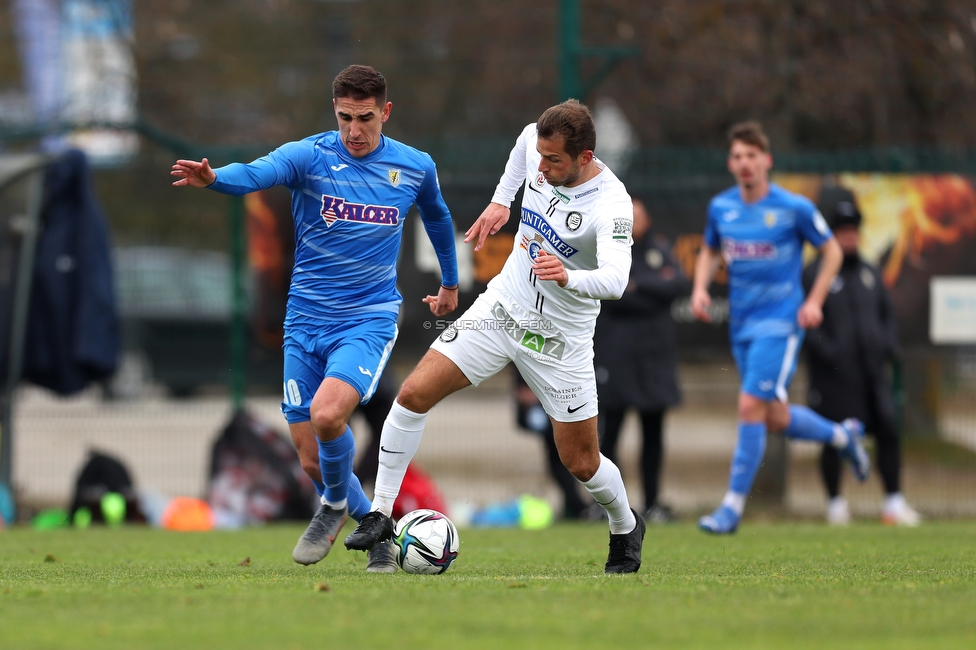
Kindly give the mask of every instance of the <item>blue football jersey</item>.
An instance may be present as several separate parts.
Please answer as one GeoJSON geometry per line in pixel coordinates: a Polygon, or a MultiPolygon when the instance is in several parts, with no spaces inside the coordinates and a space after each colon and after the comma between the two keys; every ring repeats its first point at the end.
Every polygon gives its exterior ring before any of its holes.
{"type": "Polygon", "coordinates": [[[753,339],[764,336],[786,336],[798,330],[797,314],[805,296],[801,282],[803,242],[808,241],[818,249],[833,235],[820,213],[809,199],[790,192],[771,183],[767,196],[753,204],[742,201],[739,188],[735,186],[715,196],[709,204],[704,240],[709,247],[720,252],[727,266],[729,279],[730,337],[733,341],[753,339]]]}
{"type": "Polygon", "coordinates": [[[286,325],[315,322],[321,319],[350,320],[385,311],[395,317],[402,299],[396,285],[396,267],[405,218],[413,204],[417,204],[426,230],[437,253],[445,286],[458,284],[453,223],[438,184],[434,162],[428,154],[384,136],[376,150],[361,159],[350,156],[335,130],[286,144],[248,164],[235,163],[216,169],[217,181],[208,187],[223,193],[239,195],[281,184],[291,190],[295,237],[295,261],[290,286],[286,325]]]}

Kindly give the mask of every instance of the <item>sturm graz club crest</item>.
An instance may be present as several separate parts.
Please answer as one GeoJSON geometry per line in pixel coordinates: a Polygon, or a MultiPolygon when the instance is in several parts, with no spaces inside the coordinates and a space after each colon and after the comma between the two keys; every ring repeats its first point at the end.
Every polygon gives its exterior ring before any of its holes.
{"type": "Polygon", "coordinates": [[[578,212],[574,211],[568,214],[566,220],[566,226],[570,231],[574,231],[578,230],[582,223],[582,214],[578,212]]]}
{"type": "Polygon", "coordinates": [[[451,325],[439,336],[440,340],[445,343],[449,343],[456,339],[458,332],[455,326],[451,325]]]}

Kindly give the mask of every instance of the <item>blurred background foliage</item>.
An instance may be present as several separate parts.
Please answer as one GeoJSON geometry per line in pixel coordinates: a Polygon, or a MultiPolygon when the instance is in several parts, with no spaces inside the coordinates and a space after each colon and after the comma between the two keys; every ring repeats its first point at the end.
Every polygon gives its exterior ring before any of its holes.
{"type": "MultiPolygon", "coordinates": [[[[335,73],[350,63],[370,63],[388,78],[394,111],[385,133],[433,153],[445,185],[479,187],[478,204],[484,202],[516,133],[560,98],[560,15],[565,1],[391,0],[139,0],[133,8],[139,119],[167,145],[145,139],[138,157],[125,167],[99,170],[96,183],[119,242],[145,242],[225,249],[227,240],[226,204],[219,196],[170,190],[168,169],[175,155],[210,156],[215,164],[256,157],[283,142],[335,127],[329,86],[335,73]],[[192,147],[180,152],[178,140],[192,147]]],[[[629,0],[580,0],[581,47],[634,47],[637,55],[622,58],[582,100],[591,103],[603,97],[614,100],[629,121],[642,150],[635,160],[652,172],[682,165],[723,176],[724,132],[731,123],[751,117],[763,121],[778,153],[890,151],[892,147],[955,153],[976,150],[976,5],[962,0],[667,0],[635,3],[629,0]]],[[[21,74],[9,2],[0,3],[0,98],[21,92],[21,74]]],[[[597,74],[600,57],[581,57],[579,73],[583,78],[597,74]]],[[[7,142],[7,150],[31,145],[29,141],[7,142]]]]}
{"type": "MultiPolygon", "coordinates": [[[[204,401],[212,387],[227,384],[238,403],[246,365],[249,390],[274,396],[280,383],[280,346],[263,339],[282,318],[254,319],[244,342],[242,294],[229,287],[242,277],[244,204],[213,193],[172,188],[169,170],[176,157],[208,158],[216,165],[253,159],[282,143],[335,128],[330,85],[336,73],[351,63],[371,64],[387,77],[394,109],[385,134],[432,153],[458,232],[464,232],[489,200],[516,134],[575,84],[590,107],[614,106],[628,123],[629,165],[610,164],[654,215],[654,229],[675,241],[676,254],[690,273],[710,196],[733,183],[725,168],[725,131],[734,122],[757,118],[771,136],[776,172],[807,172],[776,180],[818,188],[842,181],[859,187],[890,241],[921,242],[918,232],[967,234],[916,257],[904,295],[926,297],[931,269],[955,265],[951,274],[971,275],[973,201],[926,213],[920,201],[889,201],[913,196],[911,172],[976,176],[976,3],[972,0],[593,0],[84,0],[89,6],[130,5],[138,152],[123,163],[95,169],[96,191],[111,224],[126,351],[122,370],[104,393],[111,398],[132,398],[126,410],[95,403],[56,403],[35,392],[24,397],[18,483],[33,500],[59,499],[92,440],[133,460],[144,481],[175,494],[200,494],[208,432],[218,431],[227,400],[204,401]],[[202,392],[204,400],[171,402],[165,415],[140,400],[150,379],[180,397],[202,392]],[[841,172],[909,172],[904,177],[875,179],[841,172]]],[[[682,471],[679,446],[672,451],[674,503],[690,512],[712,506],[724,487],[729,450],[713,443],[724,440],[737,388],[723,328],[696,322],[685,309],[676,311],[687,419],[678,424],[688,464],[682,471]]],[[[930,347],[906,359],[896,376],[907,431],[939,434],[954,444],[976,449],[976,358],[971,347],[930,347]]],[[[15,8],[46,2],[59,11],[80,0],[0,0],[0,154],[36,149],[40,139],[27,95],[15,8]]],[[[975,511],[971,454],[927,443],[907,449],[906,484],[926,512],[967,516],[975,511]],[[950,468],[942,458],[965,458],[950,468]]],[[[459,435],[450,415],[425,464],[441,472],[459,468],[455,494],[490,494],[460,459],[462,448],[513,426],[505,378],[460,405],[481,425],[459,435]]],[[[390,368],[410,368],[436,333],[421,326],[430,313],[417,298],[436,285],[436,269],[414,222],[404,229],[399,278],[404,295],[401,332],[390,368]]],[[[528,449],[488,463],[501,497],[533,475],[533,440],[528,449]],[[510,465],[514,456],[531,466],[510,465]]],[[[464,254],[459,265],[476,279],[460,293],[464,308],[498,267],[464,254]]],[[[512,222],[483,256],[501,262],[511,247],[512,222]]],[[[806,510],[820,511],[810,463],[800,493],[811,495],[806,510]]],[[[769,466],[782,470],[785,446],[768,452],[769,466]]],[[[270,209],[288,202],[287,191],[264,196],[270,209]]],[[[277,399],[263,402],[269,421],[279,422],[277,399]]],[[[927,308],[910,308],[908,314],[927,325],[927,308]]],[[[864,513],[875,507],[864,486],[860,497],[864,513]]],[[[597,155],[611,141],[601,129],[597,155]]]]}

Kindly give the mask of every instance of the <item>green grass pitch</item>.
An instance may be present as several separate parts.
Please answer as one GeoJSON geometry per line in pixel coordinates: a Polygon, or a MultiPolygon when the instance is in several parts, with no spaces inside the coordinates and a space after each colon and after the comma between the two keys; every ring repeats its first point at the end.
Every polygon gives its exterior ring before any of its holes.
{"type": "Polygon", "coordinates": [[[840,530],[813,523],[747,523],[732,537],[708,537],[688,523],[648,528],[642,571],[630,576],[603,576],[607,531],[602,525],[562,524],[543,531],[462,529],[459,560],[446,575],[432,576],[365,574],[365,554],[348,552],[339,544],[323,562],[309,568],[293,564],[289,553],[303,527],[282,525],[231,532],[177,533],[141,528],[35,531],[24,527],[0,531],[0,648],[237,648],[443,648],[858,648],[976,648],[976,522],[927,522],[917,529],[895,529],[864,523],[840,530]]]}

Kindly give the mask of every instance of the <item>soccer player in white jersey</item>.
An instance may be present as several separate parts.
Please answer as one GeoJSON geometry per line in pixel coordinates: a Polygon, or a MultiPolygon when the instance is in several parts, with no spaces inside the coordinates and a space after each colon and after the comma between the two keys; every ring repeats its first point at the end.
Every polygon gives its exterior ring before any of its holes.
{"type": "MultiPolygon", "coordinates": [[[[280,184],[291,189],[296,249],[285,322],[283,411],[303,466],[321,498],[321,506],[293,551],[293,560],[306,565],[320,561],[328,553],[348,514],[357,520],[370,510],[370,503],[352,469],[355,446],[348,420],[354,409],[372,397],[397,337],[396,319],[402,298],[396,287],[396,265],[405,217],[415,203],[439,259],[443,283],[436,294],[424,298],[434,316],[443,316],[457,308],[457,270],[452,219],[440,191],[434,163],[427,154],[382,135],[382,127],[392,112],[384,77],[370,66],[353,65],[340,72],[332,83],[334,111],[340,128],[284,145],[249,164],[233,164],[213,170],[207,161],[178,160],[171,170],[177,186],[205,187],[224,193],[239,195],[280,184]]],[[[395,572],[391,544],[379,546],[370,554],[367,571],[395,572]]]]}
{"type": "Polygon", "coordinates": [[[696,318],[710,321],[708,287],[722,257],[728,269],[730,318],[729,335],[742,384],[738,398],[738,438],[731,465],[728,491],[716,511],[699,519],[699,529],[712,534],[730,534],[736,532],[751,488],[764,456],[767,431],[782,432],[786,437],[836,446],[862,482],[867,476],[870,463],[861,443],[864,431],[861,422],[851,419],[839,424],[825,419],[804,405],[789,405],[787,391],[796,367],[796,357],[807,328],[816,327],[823,321],[822,306],[842,260],[842,252],[821,214],[807,198],[789,192],[768,180],[772,161],[768,139],[757,122],[735,124],[729,131],[728,167],[737,184],[714,197],[709,205],[703,243],[696,265],[691,305],[696,318]],[[801,283],[803,242],[808,242],[820,250],[823,260],[818,274],[806,296],[801,283]]]}
{"type": "Polygon", "coordinates": [[[598,404],[593,365],[593,334],[601,300],[619,299],[628,283],[633,215],[632,202],[621,181],[593,155],[597,135],[588,109],[573,99],[548,109],[520,134],[489,206],[466,233],[466,241],[476,240],[475,251],[508,221],[511,203],[520,187],[525,186],[516,243],[502,270],[466,313],[440,335],[402,386],[383,428],[372,510],[345,540],[346,548],[367,551],[393,535],[392,509],[408,464],[418,449],[428,411],[448,395],[500,372],[511,360],[539,399],[553,423],[555,441],[563,463],[609,513],[610,548],[606,573],[630,573],[639,570],[645,523],[630,507],[619,469],[599,452],[597,429],[598,404]]]}

